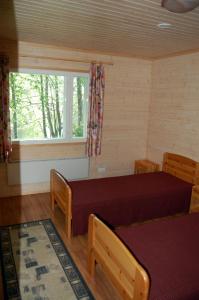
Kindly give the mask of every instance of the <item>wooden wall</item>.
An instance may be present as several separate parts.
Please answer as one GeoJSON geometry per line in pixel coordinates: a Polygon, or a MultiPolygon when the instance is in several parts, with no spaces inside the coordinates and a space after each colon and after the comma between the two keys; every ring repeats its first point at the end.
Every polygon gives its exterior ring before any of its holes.
{"type": "MultiPolygon", "coordinates": [[[[10,54],[12,67],[25,67],[57,69],[62,69],[78,71],[88,71],[89,65],[87,64],[38,59],[22,58],[22,55],[35,55],[48,56],[56,58],[68,57],[78,59],[87,59],[107,61],[113,61],[113,66],[105,65],[105,71],[106,81],[103,134],[102,153],[100,157],[91,160],[90,169],[90,177],[97,177],[128,174],[132,172],[132,164],[135,159],[146,157],[147,130],[148,128],[148,118],[151,90],[151,62],[145,60],[108,56],[91,53],[76,51],[72,51],[64,48],[60,48],[28,43],[20,42],[17,46],[10,42],[0,41],[0,50],[6,51],[10,54]],[[101,173],[97,172],[99,167],[105,167],[107,172],[101,173]]],[[[71,157],[83,156],[85,152],[85,143],[68,143],[66,144],[40,145],[13,145],[13,152],[12,156],[13,160],[52,158],[71,157]]],[[[49,190],[49,183],[43,184],[19,186],[8,186],[7,181],[6,166],[0,163],[0,197],[21,194],[44,192],[49,190]]]]}
{"type": "MultiPolygon", "coordinates": [[[[135,159],[146,157],[160,163],[162,162],[162,156],[165,151],[175,152],[199,160],[199,143],[197,138],[199,134],[199,53],[158,60],[152,62],[144,60],[101,55],[93,53],[73,51],[66,49],[21,42],[16,44],[6,41],[0,41],[0,51],[6,51],[10,54],[12,67],[22,67],[45,68],[88,71],[90,65],[70,62],[65,63],[53,60],[46,60],[26,58],[22,58],[21,55],[32,55],[51,56],[57,58],[61,57],[112,61],[114,65],[105,67],[106,77],[106,85],[104,115],[104,122],[102,150],[102,155],[91,160],[90,169],[90,177],[97,177],[128,174],[132,171],[131,166],[135,159]],[[98,172],[99,167],[106,168],[106,172],[102,173],[98,172]]],[[[85,154],[85,143],[67,143],[67,144],[35,145],[13,145],[13,160],[72,157],[79,157],[85,154]]],[[[44,184],[19,186],[7,186],[6,166],[0,163],[0,197],[12,195],[44,192],[49,190],[49,183],[44,184]]]]}
{"type": "Polygon", "coordinates": [[[152,79],[151,100],[149,116],[148,142],[147,153],[148,158],[161,162],[162,160],[162,154],[166,151],[178,153],[189,157],[193,159],[199,160],[199,77],[199,53],[196,54],[184,55],[176,57],[154,61],[152,67],[152,79]]]}

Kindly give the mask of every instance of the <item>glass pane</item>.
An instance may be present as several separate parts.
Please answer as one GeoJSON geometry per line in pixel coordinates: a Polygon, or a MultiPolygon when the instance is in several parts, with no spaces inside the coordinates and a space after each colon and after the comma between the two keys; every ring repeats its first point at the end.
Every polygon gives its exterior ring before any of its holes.
{"type": "Polygon", "coordinates": [[[64,97],[64,76],[40,74],[16,73],[10,73],[10,100],[11,122],[12,139],[23,140],[27,140],[55,138],[59,138],[63,137],[63,119],[64,97]]]}
{"type": "Polygon", "coordinates": [[[72,131],[73,137],[77,137],[81,138],[86,136],[86,128],[87,112],[88,92],[87,94],[88,88],[88,77],[78,76],[73,78],[73,110],[72,127],[72,131]]]}

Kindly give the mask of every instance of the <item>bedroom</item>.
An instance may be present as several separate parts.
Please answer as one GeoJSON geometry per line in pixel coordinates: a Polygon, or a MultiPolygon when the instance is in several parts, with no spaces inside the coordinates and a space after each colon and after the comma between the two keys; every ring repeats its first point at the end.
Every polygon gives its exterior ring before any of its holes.
{"type": "MultiPolygon", "coordinates": [[[[13,1],[13,11],[11,3],[9,8],[5,6],[7,1],[3,1],[1,5],[1,19],[3,23],[1,30],[1,52],[5,52],[9,55],[12,68],[26,68],[79,71],[89,72],[89,63],[77,61],[102,61],[112,64],[105,64],[105,93],[102,150],[101,156],[90,159],[89,175],[93,178],[131,174],[134,160],[146,158],[161,164],[164,151],[178,153],[198,161],[199,157],[198,151],[199,145],[197,137],[199,132],[198,119],[199,106],[198,101],[199,91],[198,87],[199,69],[199,47],[197,38],[198,28],[198,7],[193,11],[183,14],[173,14],[162,8],[159,1],[128,1],[101,3],[97,1],[87,3],[64,1],[57,5],[52,1],[45,1],[41,3],[33,0],[29,6],[26,1],[13,1]],[[170,29],[161,29],[156,25],[162,22],[174,24],[170,29]],[[74,59],[78,62],[56,60],[63,58],[74,59]],[[59,27],[64,27],[63,32],[53,25],[59,21],[59,27]],[[35,58],[38,56],[55,58],[50,60],[35,58]],[[45,18],[41,10],[48,12],[45,18]],[[67,24],[65,19],[62,15],[68,15],[67,24]],[[76,28],[71,28],[70,23],[76,28]]],[[[23,144],[13,143],[12,160],[16,161],[54,159],[82,157],[85,155],[85,141],[77,143],[70,142],[58,144],[23,144]]],[[[49,182],[18,185],[8,185],[6,164],[0,164],[0,170],[1,188],[0,193],[1,198],[19,195],[29,195],[49,192],[49,182]]],[[[40,210],[36,216],[33,212],[28,213],[26,209],[29,200],[33,202],[32,206],[37,209],[34,203],[34,196],[26,196],[26,202],[13,204],[10,199],[9,211],[13,212],[17,206],[20,212],[15,223],[24,222],[27,214],[39,219],[45,219],[49,213],[49,209],[45,212],[41,195],[39,195],[40,210]]],[[[1,215],[6,221],[5,211],[1,210],[1,215]]],[[[14,216],[10,216],[6,223],[10,224],[14,216]]],[[[101,289],[96,287],[100,298],[101,289]]]]}

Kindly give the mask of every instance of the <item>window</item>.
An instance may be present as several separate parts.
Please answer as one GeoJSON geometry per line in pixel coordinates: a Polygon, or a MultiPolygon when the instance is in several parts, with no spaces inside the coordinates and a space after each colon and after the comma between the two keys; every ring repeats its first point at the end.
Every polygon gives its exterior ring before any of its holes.
{"type": "Polygon", "coordinates": [[[11,123],[11,133],[13,141],[31,141],[31,142],[44,140],[49,141],[82,139],[86,139],[87,118],[88,96],[88,85],[89,79],[88,74],[65,73],[25,70],[22,71],[10,73],[10,101],[11,123]]]}

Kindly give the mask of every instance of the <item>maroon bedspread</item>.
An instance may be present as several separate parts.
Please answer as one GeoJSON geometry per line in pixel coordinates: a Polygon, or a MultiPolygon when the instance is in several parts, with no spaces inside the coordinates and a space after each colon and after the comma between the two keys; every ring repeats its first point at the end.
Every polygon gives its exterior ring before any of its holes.
{"type": "Polygon", "coordinates": [[[166,220],[159,220],[145,224],[132,226],[128,228],[122,228],[116,230],[117,235],[121,238],[148,272],[151,283],[149,300],[199,300],[199,263],[198,259],[199,251],[199,214],[195,213],[166,220]]]}
{"type": "Polygon", "coordinates": [[[114,226],[131,224],[131,223],[174,214],[178,213],[187,212],[189,208],[191,195],[192,185],[181,180],[169,174],[162,172],[152,173],[115,177],[77,181],[71,181],[70,184],[72,191],[72,211],[73,217],[72,226],[74,235],[83,234],[87,232],[88,226],[88,220],[89,214],[94,213],[104,219],[109,223],[114,226]]]}

